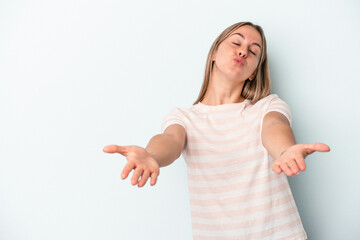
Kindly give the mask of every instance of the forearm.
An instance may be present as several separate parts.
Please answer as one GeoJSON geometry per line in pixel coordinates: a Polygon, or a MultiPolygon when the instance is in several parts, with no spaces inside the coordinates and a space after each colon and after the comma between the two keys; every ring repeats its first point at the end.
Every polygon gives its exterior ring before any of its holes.
{"type": "Polygon", "coordinates": [[[171,136],[170,136],[163,134],[158,134],[151,138],[148,144],[145,149],[158,163],[160,167],[164,167],[169,165],[181,156],[181,152],[178,152],[176,143],[171,136]]]}
{"type": "Polygon", "coordinates": [[[281,122],[276,122],[278,123],[264,125],[263,127],[262,134],[262,141],[264,146],[269,153],[273,158],[274,159],[278,158],[286,149],[295,144],[296,144],[295,138],[293,132],[291,128],[288,124],[281,122]]]}

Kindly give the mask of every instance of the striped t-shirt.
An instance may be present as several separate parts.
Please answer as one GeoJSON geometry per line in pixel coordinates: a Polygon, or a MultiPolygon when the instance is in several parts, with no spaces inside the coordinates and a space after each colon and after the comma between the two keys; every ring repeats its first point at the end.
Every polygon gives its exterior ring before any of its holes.
{"type": "Polygon", "coordinates": [[[300,216],[289,185],[287,177],[284,173],[278,174],[272,170],[273,159],[263,146],[261,138],[262,120],[266,113],[276,111],[285,115],[291,124],[291,113],[287,104],[275,94],[271,94],[252,105],[249,100],[238,103],[225,104],[213,106],[204,104],[200,102],[187,109],[175,107],[165,116],[161,125],[162,134],[170,124],[180,124],[186,129],[187,141],[182,153],[187,166],[188,185],[190,200],[193,240],[251,240],[255,239],[268,240],[305,240],[307,236],[302,224],[300,216]]]}

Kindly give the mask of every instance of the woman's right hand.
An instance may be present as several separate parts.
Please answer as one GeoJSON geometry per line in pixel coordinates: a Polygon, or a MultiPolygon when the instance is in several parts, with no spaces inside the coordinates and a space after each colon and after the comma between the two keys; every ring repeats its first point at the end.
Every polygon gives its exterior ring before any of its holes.
{"type": "Polygon", "coordinates": [[[128,161],[123,170],[121,175],[122,179],[126,179],[131,171],[134,169],[134,173],[131,180],[132,185],[136,185],[138,182],[138,187],[143,187],[146,183],[149,177],[152,177],[150,182],[151,186],[155,185],[157,181],[157,177],[158,177],[160,173],[159,166],[158,162],[143,148],[135,145],[125,146],[112,145],[108,145],[103,148],[103,152],[110,153],[119,153],[126,157],[128,161]],[[139,181],[140,176],[141,176],[141,180],[139,181]]]}

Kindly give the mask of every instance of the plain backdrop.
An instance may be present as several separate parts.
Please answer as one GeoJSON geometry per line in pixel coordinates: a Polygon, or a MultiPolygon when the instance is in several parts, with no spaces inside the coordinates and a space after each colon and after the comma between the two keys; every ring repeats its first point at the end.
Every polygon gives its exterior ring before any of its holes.
{"type": "Polygon", "coordinates": [[[103,147],[110,144],[146,146],[151,137],[159,133],[162,120],[173,107],[189,108],[198,96],[203,79],[206,58],[212,42],[227,27],[239,21],[250,21],[263,27],[267,39],[273,92],[277,94],[290,106],[293,116],[293,129],[298,143],[324,142],[332,148],[330,153],[314,153],[306,159],[307,169],[299,175],[288,178],[306,231],[310,240],[360,240],[360,184],[359,130],[360,110],[359,105],[360,1],[316,1],[312,0],[292,1],[208,1],[164,0],[160,1],[70,0],[22,0],[16,1],[0,0],[0,240],[116,239],[127,240],[149,239],[160,240],[170,239],[175,240],[192,239],[189,198],[187,184],[186,165],[181,157],[171,165],[161,169],[157,185],[150,186],[149,181],[142,189],[131,185],[129,177],[122,181],[120,174],[127,161],[122,155],[103,153],[103,147]]]}

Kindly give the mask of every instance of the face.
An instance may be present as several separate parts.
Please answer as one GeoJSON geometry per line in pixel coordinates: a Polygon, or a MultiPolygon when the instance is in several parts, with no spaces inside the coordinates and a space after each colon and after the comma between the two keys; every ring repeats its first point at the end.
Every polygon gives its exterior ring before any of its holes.
{"type": "Polygon", "coordinates": [[[260,59],[262,44],[262,39],[260,33],[254,28],[248,25],[245,25],[238,28],[229,35],[219,46],[213,58],[215,62],[213,71],[219,71],[225,75],[229,78],[234,79],[238,81],[244,81],[248,79],[252,80],[256,73],[256,69],[258,65],[260,59]]]}

